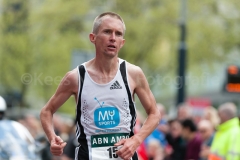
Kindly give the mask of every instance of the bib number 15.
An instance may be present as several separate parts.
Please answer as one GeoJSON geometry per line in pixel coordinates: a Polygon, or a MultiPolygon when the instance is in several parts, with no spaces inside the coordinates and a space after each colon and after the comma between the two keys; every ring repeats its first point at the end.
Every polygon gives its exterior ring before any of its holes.
{"type": "Polygon", "coordinates": [[[112,147],[111,147],[106,150],[109,152],[109,158],[118,158],[118,155],[115,153],[118,151],[118,147],[114,147],[116,146],[112,147]]]}

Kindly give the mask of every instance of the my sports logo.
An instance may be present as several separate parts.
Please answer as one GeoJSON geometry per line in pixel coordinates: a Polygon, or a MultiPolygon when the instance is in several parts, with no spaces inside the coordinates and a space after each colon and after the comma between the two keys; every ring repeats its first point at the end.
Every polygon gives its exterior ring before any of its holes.
{"type": "Polygon", "coordinates": [[[100,104],[100,108],[99,108],[94,111],[94,122],[97,127],[104,129],[108,128],[112,128],[118,126],[120,122],[120,118],[119,111],[116,107],[110,106],[105,106],[103,107],[104,102],[103,101],[102,106],[97,99],[98,98],[93,98],[100,104]]]}

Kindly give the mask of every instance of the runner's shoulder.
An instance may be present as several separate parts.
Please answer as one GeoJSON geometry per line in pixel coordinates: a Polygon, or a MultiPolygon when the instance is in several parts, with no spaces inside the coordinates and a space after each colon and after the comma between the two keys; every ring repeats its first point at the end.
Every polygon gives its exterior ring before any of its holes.
{"type": "Polygon", "coordinates": [[[64,77],[62,81],[66,84],[66,83],[70,85],[78,85],[78,72],[77,68],[76,68],[72,70],[67,72],[64,77]]]}
{"type": "Polygon", "coordinates": [[[135,65],[128,62],[127,63],[127,69],[128,73],[132,78],[136,78],[144,76],[144,74],[141,68],[140,67],[135,65]]]}

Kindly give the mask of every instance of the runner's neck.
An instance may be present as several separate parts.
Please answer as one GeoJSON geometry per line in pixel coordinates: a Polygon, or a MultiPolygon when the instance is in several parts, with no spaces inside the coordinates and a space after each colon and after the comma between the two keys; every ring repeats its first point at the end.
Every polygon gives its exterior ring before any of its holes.
{"type": "Polygon", "coordinates": [[[104,75],[111,75],[116,73],[119,67],[119,61],[118,57],[110,58],[112,59],[101,58],[95,57],[92,63],[93,64],[91,64],[94,69],[100,73],[102,73],[104,75]]]}

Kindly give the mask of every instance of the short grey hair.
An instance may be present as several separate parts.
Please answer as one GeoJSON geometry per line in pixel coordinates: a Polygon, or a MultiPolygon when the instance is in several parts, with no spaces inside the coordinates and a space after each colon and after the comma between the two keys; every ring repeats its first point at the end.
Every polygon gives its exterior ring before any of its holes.
{"type": "Polygon", "coordinates": [[[116,18],[120,20],[123,24],[123,30],[124,28],[123,34],[124,36],[126,29],[126,27],[124,22],[120,15],[116,14],[118,13],[110,12],[105,12],[101,14],[96,17],[93,23],[92,33],[97,34],[99,30],[99,28],[102,22],[102,18],[106,16],[108,16],[116,18]]]}
{"type": "Polygon", "coordinates": [[[229,102],[222,104],[219,108],[219,112],[223,113],[228,119],[231,119],[237,116],[237,108],[235,104],[230,102],[229,102]]]}

